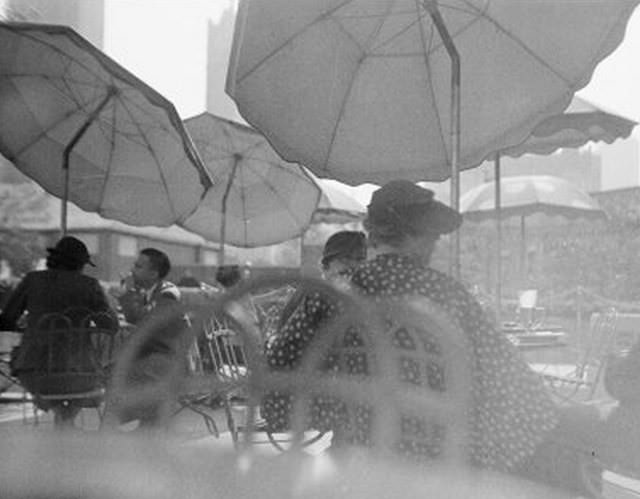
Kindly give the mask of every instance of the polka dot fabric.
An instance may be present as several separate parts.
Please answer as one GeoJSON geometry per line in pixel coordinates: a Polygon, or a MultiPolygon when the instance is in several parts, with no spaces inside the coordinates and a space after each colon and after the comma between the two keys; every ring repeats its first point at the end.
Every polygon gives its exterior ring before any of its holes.
{"type": "MultiPolygon", "coordinates": [[[[409,257],[386,253],[364,263],[352,275],[352,287],[373,300],[392,300],[415,296],[427,297],[446,311],[459,325],[468,338],[472,349],[471,462],[482,467],[502,471],[515,471],[535,450],[538,445],[557,424],[556,410],[538,376],[529,368],[509,341],[493,327],[474,298],[457,282],[446,275],[429,268],[409,257]]],[[[279,333],[272,338],[265,351],[269,364],[275,370],[295,369],[305,349],[322,323],[335,314],[336,307],[317,293],[312,293],[305,298],[279,333]]],[[[399,364],[398,376],[405,384],[426,385],[433,391],[446,391],[446,381],[442,367],[437,361],[442,349],[435,338],[400,328],[391,333],[399,364]],[[424,367],[409,353],[417,347],[416,342],[421,342],[420,349],[426,360],[424,367]]],[[[333,429],[336,443],[370,444],[369,432],[372,418],[372,408],[359,406],[351,410],[343,402],[323,400],[323,404],[313,401],[309,423],[320,429],[333,429]]],[[[397,451],[418,461],[429,460],[438,455],[445,428],[439,421],[430,422],[411,414],[399,421],[400,435],[397,451]]],[[[342,354],[327,362],[326,367],[352,374],[367,375],[369,370],[367,357],[347,347],[342,354]]],[[[270,423],[283,427],[288,424],[287,415],[291,402],[287,395],[271,393],[263,402],[263,414],[270,423]]],[[[363,340],[353,331],[344,335],[343,346],[357,344],[363,340]]]]}

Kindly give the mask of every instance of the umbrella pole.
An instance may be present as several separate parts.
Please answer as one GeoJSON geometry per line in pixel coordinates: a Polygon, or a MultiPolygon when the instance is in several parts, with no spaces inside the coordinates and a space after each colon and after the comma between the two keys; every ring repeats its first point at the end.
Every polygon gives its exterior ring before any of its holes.
{"type": "Polygon", "coordinates": [[[522,282],[523,286],[527,287],[527,255],[526,236],[525,215],[521,216],[520,230],[521,234],[521,262],[522,282]]]}
{"type": "Polygon", "coordinates": [[[501,328],[501,306],[502,284],[502,235],[501,224],[502,220],[501,205],[501,169],[500,162],[501,156],[499,150],[495,156],[494,162],[495,176],[495,201],[496,223],[496,244],[497,248],[496,271],[496,304],[495,313],[497,326],[501,328]]]}
{"type": "MultiPolygon", "coordinates": [[[[451,207],[459,212],[459,199],[460,195],[459,176],[460,132],[461,123],[460,114],[460,90],[461,78],[460,57],[437,6],[437,0],[424,0],[423,5],[429,14],[436,27],[451,60],[451,143],[452,147],[451,160],[451,207]]],[[[453,235],[453,239],[450,244],[450,258],[452,262],[454,277],[460,279],[460,233],[458,229],[453,235]]]]}
{"type": "Polygon", "coordinates": [[[235,177],[238,166],[242,157],[240,154],[233,154],[233,163],[232,168],[222,199],[222,205],[221,209],[222,213],[220,242],[220,265],[224,265],[225,261],[225,251],[226,229],[226,222],[227,202],[231,187],[235,177]]]}
{"type": "Polygon", "coordinates": [[[89,115],[86,120],[74,135],[63,151],[63,169],[65,173],[64,178],[64,185],[63,198],[61,206],[61,229],[63,237],[67,232],[67,206],[69,195],[69,188],[70,176],[69,165],[71,152],[90,126],[92,124],[111,98],[118,90],[114,87],[109,87],[106,95],[94,110],[89,115]]]}

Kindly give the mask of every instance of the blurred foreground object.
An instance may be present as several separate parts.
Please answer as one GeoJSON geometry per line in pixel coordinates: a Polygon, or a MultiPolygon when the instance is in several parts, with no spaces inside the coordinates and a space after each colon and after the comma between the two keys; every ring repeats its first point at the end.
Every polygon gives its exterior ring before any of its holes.
{"type": "Polygon", "coordinates": [[[475,499],[570,499],[566,495],[532,483],[492,473],[433,466],[427,474],[423,468],[404,467],[393,461],[375,460],[359,454],[351,454],[338,459],[325,455],[313,457],[296,453],[281,455],[276,459],[255,453],[238,453],[222,444],[207,446],[186,444],[169,440],[106,434],[85,434],[61,432],[57,434],[37,433],[20,433],[0,436],[3,453],[0,459],[0,496],[4,499],[235,499],[247,498],[274,499],[332,499],[338,497],[353,499],[379,499],[397,497],[408,499],[440,499],[471,497],[475,499]]]}

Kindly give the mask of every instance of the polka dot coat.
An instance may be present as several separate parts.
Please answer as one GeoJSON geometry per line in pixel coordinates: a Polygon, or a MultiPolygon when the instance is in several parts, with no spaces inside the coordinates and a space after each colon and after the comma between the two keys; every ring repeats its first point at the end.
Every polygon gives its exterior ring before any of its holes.
{"type": "MultiPolygon", "coordinates": [[[[468,338],[471,350],[472,401],[470,441],[470,462],[481,467],[503,471],[513,471],[535,452],[536,448],[558,423],[556,409],[545,390],[541,380],[527,365],[506,337],[496,330],[473,297],[457,281],[408,257],[395,254],[384,254],[366,262],[355,270],[352,276],[353,288],[372,300],[393,300],[417,295],[426,297],[444,309],[458,324],[468,338]]],[[[323,323],[331,317],[339,307],[317,293],[311,293],[303,300],[278,334],[272,337],[266,347],[266,356],[270,367],[275,370],[296,369],[305,349],[323,323]]],[[[319,397],[313,400],[309,424],[317,429],[334,431],[334,444],[369,445],[373,407],[361,405],[349,408],[349,404],[330,397],[319,397]]],[[[396,448],[399,454],[423,461],[437,456],[446,429],[439,423],[423,417],[403,416],[399,424],[401,435],[396,448]]],[[[342,361],[336,351],[326,359],[326,368],[359,375],[368,375],[367,356],[349,349],[361,342],[357,331],[347,331],[342,342],[342,361]]],[[[428,362],[424,370],[405,357],[398,356],[402,364],[399,377],[409,383],[421,383],[420,377],[433,389],[446,389],[446,383],[437,362],[428,362]]],[[[274,430],[287,427],[292,404],[291,397],[282,393],[273,392],[263,399],[262,413],[274,430]]],[[[392,331],[394,348],[411,348],[417,333],[404,329],[392,331]]],[[[437,355],[439,348],[435,341],[428,340],[426,348],[422,338],[423,349],[437,355]]]]}

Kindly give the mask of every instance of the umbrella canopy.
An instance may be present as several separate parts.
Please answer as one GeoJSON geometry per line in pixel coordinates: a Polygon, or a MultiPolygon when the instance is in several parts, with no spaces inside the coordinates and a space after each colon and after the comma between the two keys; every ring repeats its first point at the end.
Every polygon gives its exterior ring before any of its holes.
{"type": "MultiPolygon", "coordinates": [[[[505,177],[501,179],[500,186],[502,197],[502,204],[501,208],[503,217],[518,216],[524,217],[537,213],[570,217],[603,218],[605,214],[598,204],[596,200],[573,184],[561,178],[543,175],[505,177]]],[[[496,182],[487,182],[469,190],[460,199],[461,210],[467,219],[477,221],[494,218],[496,214],[495,203],[496,182]]]]}
{"type": "Polygon", "coordinates": [[[208,113],[204,113],[184,121],[203,159],[206,167],[214,182],[214,186],[209,190],[194,213],[184,220],[180,225],[210,240],[246,248],[270,245],[297,237],[306,230],[321,199],[321,190],[311,176],[299,165],[287,163],[281,159],[262,135],[249,127],[208,113]]]}
{"type": "Polygon", "coordinates": [[[502,150],[500,154],[516,158],[524,154],[534,154],[545,155],[550,154],[561,148],[578,148],[592,141],[597,142],[602,141],[609,144],[620,138],[628,138],[638,122],[605,111],[582,98],[574,96],[569,106],[564,112],[550,117],[544,120],[536,126],[529,137],[523,143],[502,150]]]}
{"type": "MultiPolygon", "coordinates": [[[[521,245],[520,250],[520,265],[523,283],[527,275],[526,233],[525,218],[530,215],[541,213],[548,215],[560,215],[571,218],[583,217],[593,219],[606,218],[606,213],[601,209],[596,200],[573,184],[561,178],[541,175],[519,176],[502,178],[498,184],[501,192],[501,207],[496,211],[496,182],[487,182],[469,190],[460,198],[460,207],[466,219],[480,221],[492,218],[520,216],[521,245]]],[[[499,269],[497,282],[499,283],[497,291],[497,317],[500,318],[501,290],[501,274],[499,269]]],[[[501,255],[501,241],[498,237],[498,255],[501,255]]],[[[498,270],[502,262],[498,258],[498,270]]]]}
{"type": "Polygon", "coordinates": [[[66,201],[70,200],[84,210],[133,225],[169,226],[193,211],[211,182],[172,104],[150,87],[124,69],[71,29],[63,26],[19,23],[0,23],[0,152],[18,168],[52,194],[63,199],[63,231],[66,219],[66,201]]]}
{"type": "MultiPolygon", "coordinates": [[[[552,116],[539,123],[528,138],[522,143],[499,152],[495,157],[495,182],[501,184],[500,163],[500,155],[507,155],[513,157],[518,157],[524,154],[550,154],[561,148],[582,146],[591,141],[611,143],[617,139],[628,137],[637,123],[617,115],[606,112],[583,99],[574,96],[569,106],[563,113],[552,116]]],[[[495,192],[495,199],[494,206],[498,207],[495,214],[498,252],[501,252],[501,230],[502,206],[500,187],[495,192]]],[[[498,259],[496,282],[496,300],[497,308],[496,313],[499,319],[500,314],[501,292],[501,263],[498,259]]],[[[524,218],[522,224],[522,230],[524,234],[524,218]]]]}
{"type": "Polygon", "coordinates": [[[637,0],[598,0],[579,2],[514,2],[506,0],[273,0],[240,0],[226,90],[234,98],[243,117],[262,132],[284,158],[306,165],[317,175],[351,183],[370,182],[381,183],[397,177],[415,180],[441,180],[450,176],[457,115],[461,121],[458,164],[461,169],[477,166],[492,152],[523,142],[538,122],[566,108],[575,91],[587,84],[596,65],[619,44],[637,0]],[[460,108],[450,105],[457,86],[451,86],[450,44],[457,49],[462,74],[460,108]],[[431,13],[436,6],[453,43],[444,41],[431,13]]]}

